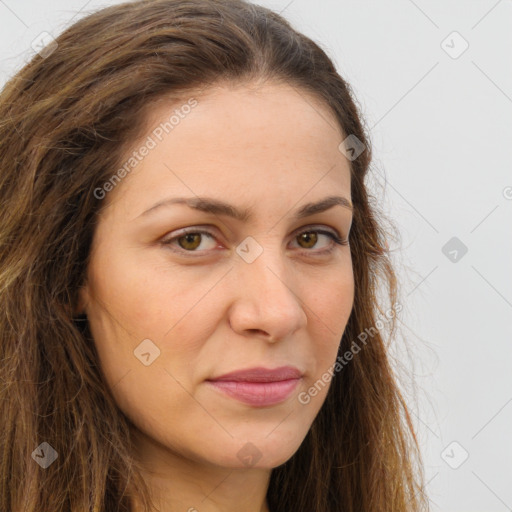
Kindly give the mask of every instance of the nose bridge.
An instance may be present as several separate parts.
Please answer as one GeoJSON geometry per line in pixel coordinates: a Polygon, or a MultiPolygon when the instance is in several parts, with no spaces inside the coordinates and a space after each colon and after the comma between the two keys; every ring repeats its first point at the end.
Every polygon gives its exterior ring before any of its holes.
{"type": "Polygon", "coordinates": [[[270,328],[273,321],[279,322],[283,329],[287,325],[296,329],[305,318],[304,312],[296,290],[296,281],[286,262],[286,258],[279,244],[275,242],[275,237],[263,237],[259,240],[247,240],[246,245],[242,242],[237,250],[241,256],[241,260],[237,263],[236,278],[240,293],[245,299],[251,302],[255,310],[259,312],[259,319],[262,323],[261,328],[265,329],[265,323],[269,322],[268,327],[270,328]]]}

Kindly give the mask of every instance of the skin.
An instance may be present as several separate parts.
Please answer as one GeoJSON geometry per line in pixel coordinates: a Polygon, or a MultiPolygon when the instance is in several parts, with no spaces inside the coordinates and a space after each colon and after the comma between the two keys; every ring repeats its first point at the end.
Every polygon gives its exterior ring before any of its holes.
{"type": "MultiPolygon", "coordinates": [[[[153,498],[163,511],[268,511],[266,496],[271,469],[286,462],[300,446],[325,399],[329,385],[324,385],[306,406],[298,401],[298,394],[308,390],[336,360],[337,349],[354,303],[354,283],[350,246],[337,244],[321,233],[309,243],[297,235],[316,229],[336,230],[342,238],[348,238],[352,220],[352,210],[339,205],[301,220],[292,216],[300,206],[337,194],[350,200],[350,164],[337,147],[345,137],[328,107],[302,90],[280,83],[222,84],[195,96],[199,104],[107,195],[95,233],[86,284],[80,292],[80,310],[86,312],[105,376],[120,409],[133,424],[137,455],[143,463],[153,498]],[[235,370],[259,366],[274,368],[285,365],[296,366],[305,373],[292,395],[282,403],[265,407],[249,406],[214,389],[204,380],[235,370]],[[248,222],[194,210],[185,205],[165,206],[138,217],[162,198],[210,196],[253,211],[253,218],[248,222]],[[181,255],[160,242],[175,236],[185,226],[209,230],[214,238],[202,235],[188,242],[183,238],[174,239],[173,246],[181,255]],[[161,353],[147,367],[133,353],[145,338],[157,346],[161,353]],[[250,264],[235,250],[250,235],[264,251],[250,264]],[[244,463],[237,454],[249,441],[260,460],[244,463]],[[334,247],[329,255],[319,255],[319,250],[334,247]],[[201,252],[199,257],[187,257],[187,251],[201,252]]],[[[182,104],[156,101],[148,118],[152,130],[182,104]]]]}

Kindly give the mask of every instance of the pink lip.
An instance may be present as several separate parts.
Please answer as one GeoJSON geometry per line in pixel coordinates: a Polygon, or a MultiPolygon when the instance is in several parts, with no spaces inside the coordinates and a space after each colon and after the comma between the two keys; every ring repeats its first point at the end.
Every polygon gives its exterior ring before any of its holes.
{"type": "Polygon", "coordinates": [[[268,369],[260,367],[244,370],[232,372],[213,379],[208,379],[207,382],[226,394],[236,399],[249,405],[258,406],[264,406],[273,405],[282,402],[289,397],[302,377],[302,373],[296,368],[288,366],[272,369],[268,369]]]}

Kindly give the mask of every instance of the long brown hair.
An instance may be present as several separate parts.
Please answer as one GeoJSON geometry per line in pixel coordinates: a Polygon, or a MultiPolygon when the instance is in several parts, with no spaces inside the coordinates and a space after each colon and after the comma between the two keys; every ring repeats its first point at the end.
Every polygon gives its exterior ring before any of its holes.
{"type": "MultiPolygon", "coordinates": [[[[385,308],[377,300],[378,288],[383,285],[390,304],[397,304],[397,281],[386,245],[386,230],[364,182],[371,162],[371,146],[351,89],[323,50],[310,39],[295,31],[285,19],[270,10],[239,0],[154,0],[120,4],[89,15],[65,30],[41,55],[36,55],[5,86],[0,96],[0,393],[2,407],[0,422],[0,510],[17,512],[56,511],[131,511],[130,489],[134,489],[147,508],[151,498],[133,455],[128,419],[119,411],[99,369],[97,353],[86,325],[72,318],[79,288],[83,286],[95,224],[104,202],[95,193],[121,165],[125,147],[143,133],[145,108],[160,97],[181,98],[189,91],[224,81],[263,79],[281,81],[311,93],[330,107],[344,134],[356,136],[366,149],[351,162],[351,188],[354,212],[350,241],[355,283],[355,303],[339,347],[340,358],[370,331],[363,348],[334,377],[324,404],[298,451],[284,464],[272,470],[267,497],[271,512],[304,512],[419,511],[427,508],[419,448],[406,403],[398,388],[382,330],[374,327],[385,308]],[[45,468],[35,462],[43,449],[48,457],[54,449],[58,455],[53,464],[45,468]]],[[[388,318],[389,335],[393,335],[395,318],[388,318]]]]}

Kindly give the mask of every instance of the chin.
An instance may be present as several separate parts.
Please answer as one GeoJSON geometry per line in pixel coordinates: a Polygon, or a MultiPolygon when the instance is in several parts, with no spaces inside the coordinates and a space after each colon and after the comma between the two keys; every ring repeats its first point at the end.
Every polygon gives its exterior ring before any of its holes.
{"type": "Polygon", "coordinates": [[[262,434],[260,430],[245,439],[235,438],[227,445],[224,443],[218,443],[216,453],[210,453],[208,458],[211,462],[216,461],[216,465],[237,469],[272,469],[281,465],[288,461],[296,452],[299,448],[304,437],[298,438],[293,436],[272,434],[268,435],[268,431],[262,434]]]}

